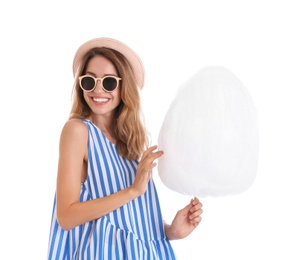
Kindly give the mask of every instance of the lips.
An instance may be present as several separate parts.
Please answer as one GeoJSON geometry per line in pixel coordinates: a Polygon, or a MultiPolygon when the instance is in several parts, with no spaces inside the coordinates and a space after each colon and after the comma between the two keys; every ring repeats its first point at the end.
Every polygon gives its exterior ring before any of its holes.
{"type": "Polygon", "coordinates": [[[99,103],[105,103],[110,99],[108,98],[102,98],[98,97],[96,98],[92,98],[94,102],[99,103]]]}

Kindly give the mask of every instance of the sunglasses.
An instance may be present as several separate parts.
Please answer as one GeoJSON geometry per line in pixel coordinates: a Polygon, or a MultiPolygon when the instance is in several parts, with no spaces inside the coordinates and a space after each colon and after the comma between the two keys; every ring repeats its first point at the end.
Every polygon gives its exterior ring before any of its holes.
{"type": "Polygon", "coordinates": [[[81,89],[87,92],[90,92],[94,90],[97,84],[97,81],[100,80],[101,82],[102,89],[107,92],[112,92],[119,86],[119,82],[121,79],[121,78],[113,76],[106,76],[102,78],[95,78],[91,76],[87,75],[85,75],[79,77],[79,82],[81,89]]]}

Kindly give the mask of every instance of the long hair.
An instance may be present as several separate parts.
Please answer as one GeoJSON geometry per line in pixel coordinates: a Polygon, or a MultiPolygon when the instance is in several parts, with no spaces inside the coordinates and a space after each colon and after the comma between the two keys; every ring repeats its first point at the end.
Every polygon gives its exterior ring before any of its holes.
{"type": "Polygon", "coordinates": [[[146,129],[144,125],[144,118],[141,109],[140,90],[135,79],[132,67],[124,55],[112,49],[101,47],[103,48],[95,48],[90,50],[84,57],[75,76],[73,92],[73,102],[69,119],[76,118],[84,119],[89,117],[92,112],[85,100],[83,95],[83,91],[80,87],[78,79],[80,75],[84,75],[86,71],[87,65],[90,59],[96,55],[102,55],[111,61],[115,66],[118,72],[118,76],[122,78],[120,82],[121,92],[121,101],[119,105],[115,110],[114,118],[112,124],[115,136],[117,140],[116,144],[119,154],[129,160],[138,160],[148,146],[148,138],[146,129]]]}

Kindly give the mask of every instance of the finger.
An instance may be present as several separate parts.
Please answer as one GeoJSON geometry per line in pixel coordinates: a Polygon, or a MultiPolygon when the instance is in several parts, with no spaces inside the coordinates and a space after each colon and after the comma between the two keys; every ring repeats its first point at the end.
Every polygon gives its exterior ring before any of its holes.
{"type": "Polygon", "coordinates": [[[199,225],[199,224],[202,220],[202,218],[200,217],[196,217],[198,218],[195,218],[191,220],[190,221],[191,224],[195,226],[195,227],[199,225]]]}
{"type": "Polygon", "coordinates": [[[202,211],[204,210],[200,209],[196,211],[194,211],[194,212],[189,214],[189,216],[188,216],[190,220],[194,219],[198,217],[200,217],[200,215],[204,212],[202,211]]]}
{"type": "Polygon", "coordinates": [[[153,161],[159,158],[164,154],[163,151],[158,151],[156,152],[155,152],[149,155],[148,158],[151,158],[149,159],[153,161]]]}
{"type": "Polygon", "coordinates": [[[190,210],[190,212],[193,212],[198,210],[202,208],[203,207],[202,203],[199,203],[193,206],[192,207],[190,210]]]}
{"type": "Polygon", "coordinates": [[[190,204],[187,205],[182,209],[180,211],[182,214],[187,215],[188,215],[188,212],[189,214],[191,207],[192,209],[192,205],[190,204]]]}
{"type": "Polygon", "coordinates": [[[153,145],[155,146],[150,147],[144,152],[142,157],[141,160],[144,159],[150,155],[153,151],[157,149],[157,145],[153,145]]]}
{"type": "Polygon", "coordinates": [[[142,162],[147,164],[148,163],[150,165],[157,159],[163,155],[163,151],[158,151],[156,152],[151,152],[151,154],[149,154],[144,158],[142,158],[141,162],[142,160],[142,162]]]}
{"type": "Polygon", "coordinates": [[[195,211],[193,210],[197,210],[201,208],[202,208],[203,204],[196,198],[192,200],[191,199],[191,204],[193,207],[193,209],[191,209],[191,212],[195,211]]]}
{"type": "Polygon", "coordinates": [[[199,200],[196,196],[195,198],[191,200],[192,205],[195,205],[201,202],[199,200]]]}
{"type": "Polygon", "coordinates": [[[151,170],[152,169],[156,166],[157,166],[157,162],[154,161],[163,155],[163,153],[161,152],[157,152],[159,153],[154,154],[154,156],[150,156],[150,158],[148,158],[149,163],[151,164],[149,166],[151,170]]]}
{"type": "Polygon", "coordinates": [[[150,147],[146,150],[150,152],[151,152],[157,149],[158,146],[156,145],[154,145],[150,147]]]}
{"type": "Polygon", "coordinates": [[[192,221],[200,221],[201,219],[201,213],[203,212],[198,212],[200,213],[195,214],[197,213],[190,214],[188,217],[189,220],[192,221]]]}
{"type": "Polygon", "coordinates": [[[191,207],[189,211],[192,213],[193,212],[197,211],[202,208],[203,205],[200,203],[198,204],[197,204],[191,207]]]}

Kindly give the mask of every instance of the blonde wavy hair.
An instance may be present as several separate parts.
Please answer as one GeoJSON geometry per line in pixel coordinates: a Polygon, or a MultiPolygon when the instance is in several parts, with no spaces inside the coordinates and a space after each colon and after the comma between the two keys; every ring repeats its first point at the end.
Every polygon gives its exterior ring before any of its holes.
{"type": "Polygon", "coordinates": [[[83,91],[80,87],[78,78],[86,73],[87,64],[91,58],[97,55],[102,55],[111,61],[115,66],[118,72],[118,76],[122,78],[120,82],[121,94],[121,101],[119,105],[115,110],[115,116],[112,123],[112,127],[117,141],[116,145],[119,153],[123,157],[130,160],[138,160],[148,146],[148,137],[144,122],[144,118],[141,109],[140,89],[137,85],[132,68],[126,57],[117,51],[112,49],[101,47],[103,48],[94,48],[89,51],[84,56],[81,62],[78,70],[75,76],[74,86],[72,96],[73,101],[69,119],[78,118],[85,119],[89,117],[92,113],[83,96],[83,91]]]}

